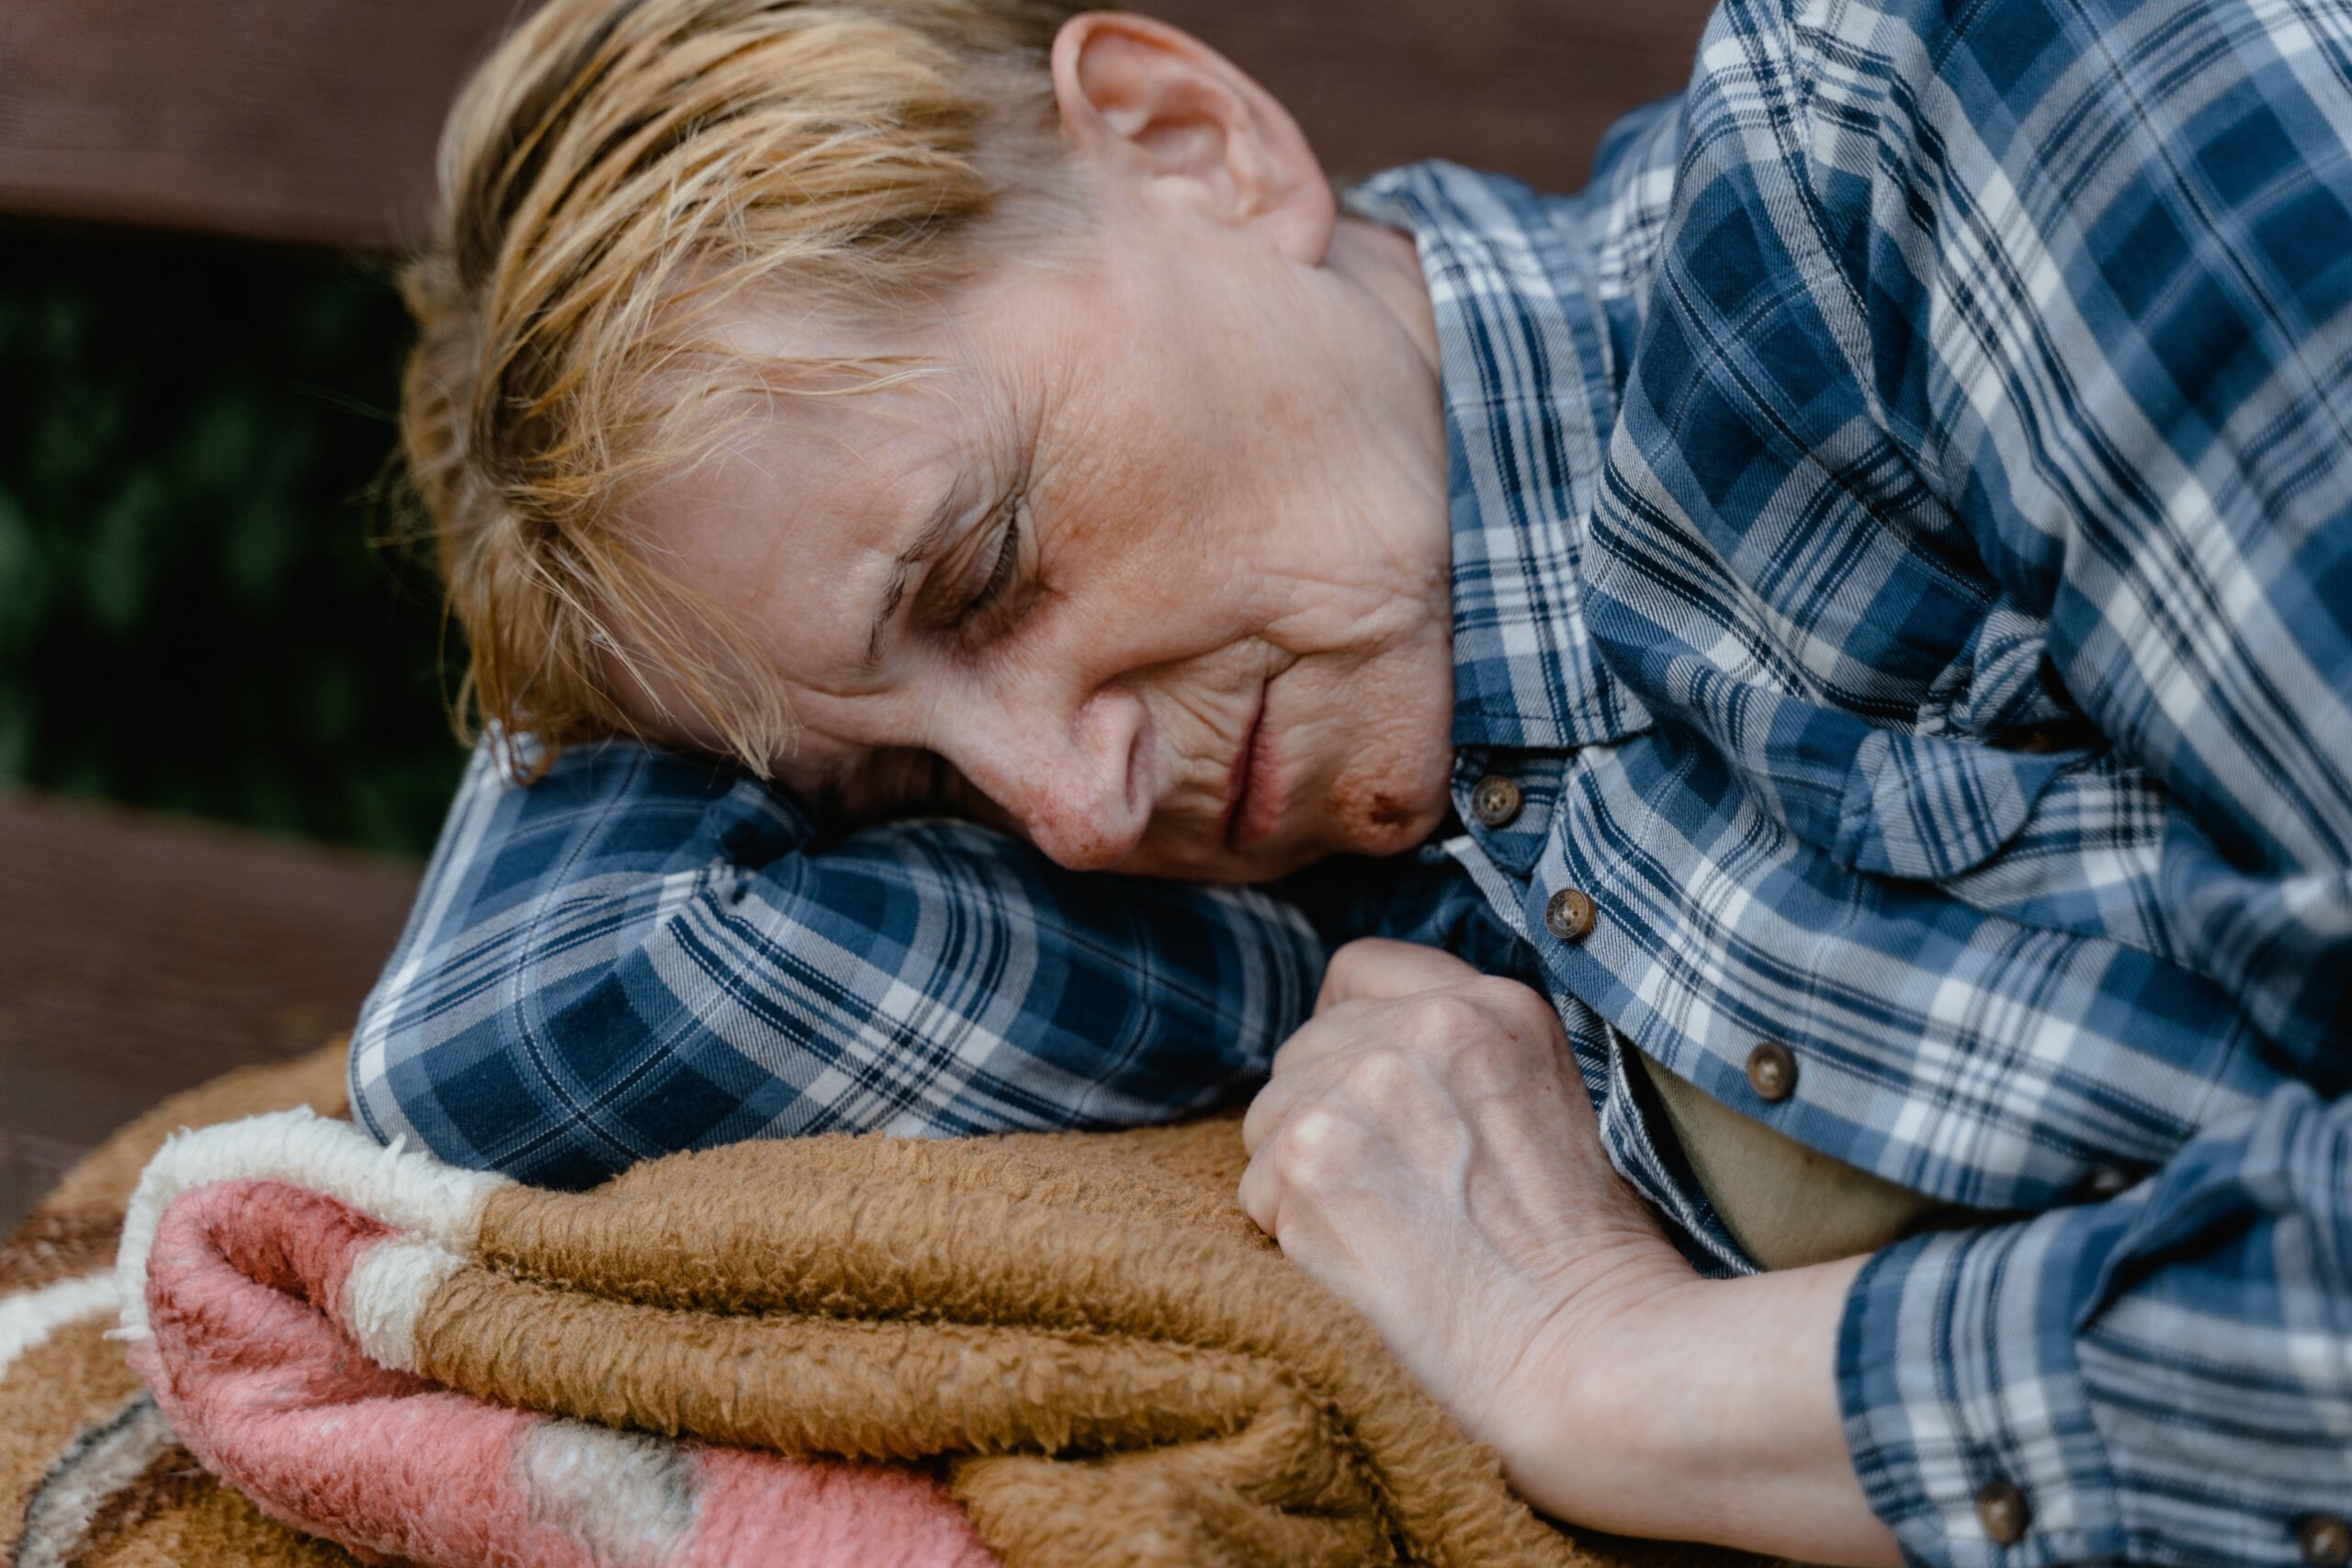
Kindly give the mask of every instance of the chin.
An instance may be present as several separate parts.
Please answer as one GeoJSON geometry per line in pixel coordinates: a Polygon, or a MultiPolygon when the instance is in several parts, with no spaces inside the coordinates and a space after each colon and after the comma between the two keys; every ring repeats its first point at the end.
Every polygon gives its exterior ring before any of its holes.
{"type": "Polygon", "coordinates": [[[1118,874],[1213,885],[1247,885],[1273,881],[1324,857],[1326,851],[1272,846],[1241,852],[1219,844],[1187,852],[1141,853],[1107,869],[1118,874]]]}
{"type": "Polygon", "coordinates": [[[1442,776],[1433,801],[1407,804],[1394,794],[1376,794],[1365,811],[1317,823],[1321,830],[1306,840],[1278,842],[1239,851],[1221,849],[1199,869],[1175,874],[1198,881],[1231,884],[1261,883],[1283,877],[1336,854],[1380,858],[1411,852],[1429,840],[1443,823],[1448,807],[1442,776]]]}
{"type": "Polygon", "coordinates": [[[1346,853],[1376,858],[1408,852],[1428,840],[1438,829],[1446,816],[1442,800],[1437,807],[1419,811],[1396,823],[1374,826],[1343,847],[1346,853]]]}
{"type": "Polygon", "coordinates": [[[1452,761],[1451,748],[1435,749],[1419,767],[1394,768],[1371,778],[1348,775],[1338,782],[1326,799],[1318,826],[1325,853],[1341,852],[1374,858],[1405,852],[1426,841],[1443,823],[1449,808],[1448,784],[1452,761]]]}

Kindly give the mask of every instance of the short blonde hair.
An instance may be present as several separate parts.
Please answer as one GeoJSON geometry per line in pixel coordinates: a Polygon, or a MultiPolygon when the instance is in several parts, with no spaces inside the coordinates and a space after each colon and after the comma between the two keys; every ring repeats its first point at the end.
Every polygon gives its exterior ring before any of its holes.
{"type": "Polygon", "coordinates": [[[737,629],[627,546],[615,523],[634,486],[716,448],[735,394],[789,382],[796,367],[732,363],[699,333],[748,288],[816,307],[892,307],[951,284],[972,261],[969,231],[998,208],[1053,130],[1047,53],[1059,22],[1084,6],[1064,0],[551,0],[495,49],[458,98],[440,147],[441,208],[428,244],[403,270],[402,290],[422,332],[405,373],[401,439],[412,479],[430,516],[450,612],[467,637],[470,665],[458,702],[461,731],[481,719],[536,739],[527,771],[540,769],[568,744],[633,728],[611,686],[656,672],[736,758],[762,773],[790,744],[792,716],[737,629]]]}

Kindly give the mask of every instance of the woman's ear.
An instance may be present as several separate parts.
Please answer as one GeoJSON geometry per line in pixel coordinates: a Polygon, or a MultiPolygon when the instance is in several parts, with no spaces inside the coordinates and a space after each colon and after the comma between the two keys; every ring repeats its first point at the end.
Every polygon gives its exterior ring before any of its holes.
{"type": "Polygon", "coordinates": [[[1338,214],[1329,180],[1297,124],[1277,100],[1223,56],[1180,30],[1148,17],[1119,12],[1085,12],[1064,23],[1052,48],[1052,74],[1060,117],[1073,152],[1115,189],[1184,202],[1216,221],[1257,232],[1295,263],[1318,265],[1328,252],[1338,214]]]}

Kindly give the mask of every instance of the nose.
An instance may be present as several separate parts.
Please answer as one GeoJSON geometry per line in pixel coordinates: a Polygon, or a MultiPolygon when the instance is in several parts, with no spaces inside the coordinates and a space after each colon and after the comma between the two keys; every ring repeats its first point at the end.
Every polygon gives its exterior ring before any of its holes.
{"type": "Polygon", "coordinates": [[[1152,812],[1149,713],[1138,694],[1121,686],[1100,687],[1072,707],[1020,700],[1020,694],[968,708],[937,746],[967,778],[1009,816],[1041,852],[1064,867],[1081,871],[1104,869],[1124,860],[1138,846],[1152,812]]]}

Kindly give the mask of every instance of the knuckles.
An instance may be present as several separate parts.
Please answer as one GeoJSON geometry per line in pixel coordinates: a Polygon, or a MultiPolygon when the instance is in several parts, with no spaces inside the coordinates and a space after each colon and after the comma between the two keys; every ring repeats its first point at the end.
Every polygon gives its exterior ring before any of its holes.
{"type": "Polygon", "coordinates": [[[1450,1054],[1464,1051],[1522,1051],[1547,1044],[1559,1025],[1549,1000],[1518,981],[1485,976],[1404,999],[1398,1006],[1410,1010],[1404,1032],[1417,1044],[1439,1047],[1450,1054]]]}
{"type": "Polygon", "coordinates": [[[1343,943],[1331,953],[1325,968],[1324,987],[1325,992],[1352,990],[1376,962],[1379,951],[1366,941],[1360,939],[1343,943]]]}
{"type": "Polygon", "coordinates": [[[1405,1050],[1391,1046],[1372,1046],[1360,1051],[1347,1066],[1343,1082],[1348,1092],[1374,1108],[1392,1105],[1411,1092],[1421,1075],[1405,1050]]]}
{"type": "Polygon", "coordinates": [[[1555,1047],[1561,1028],[1548,998],[1514,980],[1480,976],[1381,1003],[1362,1004],[1361,1032],[1343,1053],[1304,1068],[1316,1081],[1306,1102],[1287,1111],[1272,1132],[1255,1146],[1251,1168],[1283,1190],[1312,1192],[1362,1179],[1374,1161],[1392,1158],[1430,1123],[1458,1118],[1470,1100],[1521,1091],[1555,1047]]]}
{"type": "Polygon", "coordinates": [[[1475,983],[1483,1004],[1519,1036],[1543,1042],[1560,1030],[1557,1011],[1548,998],[1519,981],[1498,976],[1483,976],[1475,983]]]}
{"type": "Polygon", "coordinates": [[[1510,1092],[1552,1058],[1560,1038],[1560,1024],[1547,998],[1513,980],[1483,977],[1412,999],[1415,1010],[1405,1031],[1413,1054],[1453,1097],[1510,1092]]]}
{"type": "Polygon", "coordinates": [[[1384,956],[1384,945],[1375,940],[1361,939],[1341,944],[1329,955],[1317,999],[1317,1009],[1329,1005],[1335,998],[1357,996],[1369,988],[1372,979],[1378,974],[1384,956]]]}
{"type": "Polygon", "coordinates": [[[1449,1047],[1492,1029],[1495,1021],[1478,993],[1479,981],[1413,996],[1397,1004],[1405,1010],[1404,1032],[1416,1044],[1449,1047]]]}
{"type": "Polygon", "coordinates": [[[1293,1114],[1260,1156],[1284,1188],[1308,1191],[1320,1190],[1352,1173],[1362,1173],[1373,1140],[1368,1128],[1347,1111],[1327,1102],[1306,1106],[1293,1114]]]}

